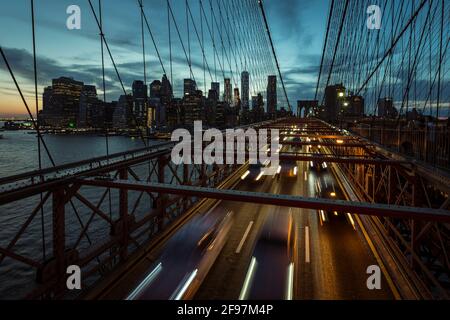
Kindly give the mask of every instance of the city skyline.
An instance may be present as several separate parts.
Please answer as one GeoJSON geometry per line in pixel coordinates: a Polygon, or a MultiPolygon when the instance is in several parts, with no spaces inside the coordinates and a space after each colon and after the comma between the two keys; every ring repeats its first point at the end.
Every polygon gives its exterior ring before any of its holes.
{"type": "Polygon", "coordinates": [[[230,79],[224,78],[225,90],[223,96],[220,96],[220,83],[212,82],[208,91],[204,92],[198,88],[195,80],[187,78],[183,80],[183,95],[177,96],[172,89],[172,85],[165,74],[158,80],[152,80],[149,86],[143,80],[133,80],[132,85],[132,93],[122,94],[110,101],[106,101],[104,96],[99,94],[95,85],[87,84],[72,77],[61,76],[52,80],[52,85],[45,87],[42,97],[42,108],[39,112],[37,118],[40,125],[45,127],[63,129],[81,129],[85,128],[104,129],[120,129],[133,130],[137,128],[166,131],[179,127],[190,128],[196,120],[206,121],[209,126],[218,126],[222,128],[246,124],[287,115],[287,111],[284,106],[279,106],[276,91],[277,75],[269,75],[267,79],[267,96],[263,97],[263,92],[258,92],[252,99],[252,107],[249,106],[249,72],[243,71],[242,101],[239,88],[232,89],[230,79]]]}
{"type": "MultiPolygon", "coordinates": [[[[35,3],[38,68],[38,87],[40,96],[50,79],[63,75],[73,77],[101,88],[101,80],[98,74],[101,70],[101,58],[97,26],[86,2],[79,2],[82,14],[82,30],[69,30],[65,29],[66,9],[71,2],[46,0],[47,3],[35,3]]],[[[323,36],[312,37],[316,32],[323,33],[328,7],[328,1],[297,1],[289,0],[279,4],[272,1],[265,1],[266,9],[274,39],[278,43],[277,51],[291,104],[300,96],[312,97],[315,87],[323,40],[323,36]],[[291,40],[309,44],[299,52],[289,44],[291,40]],[[299,7],[303,10],[291,10],[299,7]]],[[[131,91],[131,82],[136,79],[143,79],[142,49],[140,45],[140,35],[133,30],[140,26],[139,8],[133,3],[131,7],[127,1],[123,1],[114,6],[105,6],[104,14],[105,32],[118,67],[123,76],[127,91],[131,91]]],[[[29,104],[34,105],[33,67],[29,62],[32,55],[30,26],[27,22],[30,12],[28,2],[5,4],[0,17],[0,29],[4,30],[9,25],[15,26],[11,32],[1,34],[0,41],[23,90],[29,104]]],[[[163,60],[167,60],[169,55],[167,43],[167,15],[165,1],[147,1],[143,3],[151,25],[155,30],[155,37],[160,47],[163,60]]],[[[2,61],[0,61],[0,114],[25,114],[26,111],[15,88],[11,86],[11,81],[2,61]]],[[[183,90],[182,80],[190,76],[182,53],[180,44],[173,39],[174,50],[173,55],[174,92],[179,92],[183,90]]],[[[195,39],[192,39],[191,53],[193,68],[198,87],[204,91],[201,51],[195,39]]],[[[111,101],[121,90],[107,55],[105,54],[107,100],[111,101]]],[[[157,78],[162,73],[148,35],[146,32],[147,68],[147,78],[157,78]]],[[[175,18],[179,21],[181,32],[185,32],[184,6],[173,6],[175,18]]],[[[212,68],[213,56],[210,49],[206,49],[206,55],[212,68]]],[[[217,79],[222,78],[217,64],[217,79]]],[[[207,78],[207,88],[211,81],[207,78]]],[[[173,38],[177,34],[173,30],[173,38]]],[[[42,109],[41,98],[39,104],[42,109]]],[[[241,87],[239,82],[236,87],[241,87]]]]}

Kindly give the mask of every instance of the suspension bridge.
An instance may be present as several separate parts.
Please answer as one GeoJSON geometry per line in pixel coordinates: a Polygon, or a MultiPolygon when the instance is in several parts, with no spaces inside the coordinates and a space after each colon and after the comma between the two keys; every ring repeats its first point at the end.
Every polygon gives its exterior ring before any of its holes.
{"type": "MultiPolygon", "coordinates": [[[[449,299],[450,149],[449,126],[442,118],[449,103],[448,54],[450,4],[442,0],[378,1],[331,0],[321,62],[314,100],[299,102],[297,110],[291,105],[269,20],[262,0],[158,1],[166,14],[168,39],[160,39],[151,18],[157,2],[140,0],[128,4],[137,12],[143,84],[147,86],[151,67],[168,80],[170,89],[164,107],[174,109],[180,63],[186,78],[208,93],[208,83],[224,83],[224,95],[215,99],[227,101],[228,113],[237,112],[232,129],[279,132],[279,170],[271,176],[260,174],[265,167],[253,164],[173,164],[170,153],[177,142],[155,142],[149,138],[148,116],[131,100],[125,100],[134,132],[143,144],[140,148],[116,153],[110,151],[112,126],[104,125],[105,155],[73,162],[57,163],[58,155],[52,154],[42,121],[31,120],[37,140],[38,167],[33,170],[0,178],[1,237],[0,248],[0,298],[42,299],[449,299]],[[368,30],[366,10],[374,1],[383,11],[380,30],[368,30]],[[81,290],[69,290],[67,267],[76,265],[81,269],[81,290]],[[376,265],[381,271],[381,289],[367,289],[368,267],[376,265]],[[267,102],[265,117],[244,116],[262,105],[250,106],[249,97],[259,95],[267,102]],[[275,112],[270,112],[271,93],[276,96],[275,112]],[[247,87],[243,86],[244,71],[251,76],[247,87]],[[268,78],[276,76],[275,88],[271,88],[268,78]],[[232,87],[237,88],[237,99],[231,98],[232,87]],[[176,59],[175,52],[181,53],[182,62],[176,59]]],[[[107,104],[108,76],[114,75],[121,94],[129,96],[130,87],[123,81],[126,71],[106,29],[109,2],[88,0],[84,4],[97,33],[99,46],[98,73],[101,77],[101,100],[107,104]]],[[[28,101],[7,49],[0,47],[3,67],[31,119],[40,111],[38,94],[39,56],[36,34],[40,21],[35,19],[35,2],[30,0],[34,79],[33,106],[28,101]]]]}

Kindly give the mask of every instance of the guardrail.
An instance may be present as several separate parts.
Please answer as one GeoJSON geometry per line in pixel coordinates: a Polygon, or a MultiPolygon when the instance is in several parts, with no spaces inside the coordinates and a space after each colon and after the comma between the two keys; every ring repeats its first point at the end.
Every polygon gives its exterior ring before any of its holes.
{"type": "Polygon", "coordinates": [[[394,151],[439,168],[450,170],[450,128],[442,126],[438,127],[410,128],[405,127],[396,129],[379,126],[372,126],[368,124],[358,124],[357,126],[350,128],[350,131],[369,140],[377,143],[389,150],[394,151]]]}

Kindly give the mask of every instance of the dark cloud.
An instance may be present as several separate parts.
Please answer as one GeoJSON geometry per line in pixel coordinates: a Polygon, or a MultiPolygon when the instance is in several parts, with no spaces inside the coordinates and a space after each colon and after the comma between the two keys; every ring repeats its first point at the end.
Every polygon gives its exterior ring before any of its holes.
{"type": "MultiPolygon", "coordinates": [[[[313,47],[324,38],[315,26],[325,24],[327,1],[307,0],[264,0],[265,7],[288,92],[291,101],[310,96],[315,87],[321,55],[321,50],[316,53],[313,47]],[[321,10],[325,13],[315,20],[310,17],[310,13],[321,10]]],[[[72,58],[68,55],[61,54],[38,58],[39,86],[51,85],[51,79],[63,76],[69,76],[89,84],[94,84],[100,89],[102,85],[101,75],[99,31],[89,7],[85,1],[80,2],[83,14],[83,26],[80,32],[67,31],[64,27],[65,13],[60,16],[54,12],[64,12],[66,2],[62,1],[48,8],[42,3],[37,6],[37,12],[43,15],[38,20],[38,40],[45,42],[52,46],[51,42],[42,38],[47,30],[57,30],[58,36],[74,44],[78,42],[84,46],[82,52],[77,52],[78,56],[72,58]]],[[[135,0],[115,0],[113,5],[104,5],[104,32],[125,86],[128,91],[133,80],[143,79],[143,65],[139,58],[142,53],[140,33],[140,14],[135,0]]],[[[167,73],[170,73],[166,0],[144,0],[144,8],[167,73]]],[[[172,58],[174,78],[172,82],[175,90],[179,94],[182,88],[182,79],[190,75],[183,49],[172,21],[172,58]]],[[[30,84],[33,80],[32,54],[28,50],[18,49],[15,44],[5,49],[15,73],[30,84]]],[[[145,30],[148,81],[161,77],[163,73],[147,30],[145,30]]],[[[203,87],[203,57],[195,34],[191,27],[191,62],[198,85],[203,87]]],[[[116,99],[122,92],[118,78],[111,64],[107,51],[105,55],[108,100],[116,99]]],[[[184,1],[171,0],[172,6],[186,49],[187,45],[184,1]]],[[[214,78],[214,55],[210,37],[204,24],[208,66],[214,78]]],[[[228,50],[235,78],[242,70],[236,70],[235,57],[240,67],[239,53],[235,56],[228,50]]],[[[226,76],[230,77],[230,67],[227,59],[222,62],[226,76]]],[[[194,16],[199,15],[198,1],[191,1],[194,16]]],[[[29,24],[29,14],[15,18],[25,24],[29,24]]],[[[265,84],[253,82],[257,90],[264,90],[265,84]]],[[[224,78],[217,62],[217,74],[219,78],[224,78]]],[[[216,34],[217,46],[221,57],[221,51],[218,34],[216,34]]],[[[205,0],[204,5],[209,16],[209,1],[205,0]]],[[[207,69],[205,81],[209,84],[211,78],[207,69]]],[[[256,70],[250,70],[251,76],[256,77],[256,70]]],[[[196,20],[196,26],[200,29],[200,22],[196,20]]],[[[225,46],[228,39],[224,36],[225,46]]],[[[253,32],[249,26],[247,32],[253,32]]]]}
{"type": "Polygon", "coordinates": [[[294,76],[300,76],[305,75],[318,76],[320,70],[320,66],[312,65],[307,65],[305,66],[301,66],[285,70],[283,73],[286,78],[291,78],[294,76]]]}
{"type": "MultiPolygon", "coordinates": [[[[51,85],[51,79],[57,78],[63,76],[68,76],[88,84],[95,84],[98,88],[102,87],[101,69],[100,66],[84,65],[82,64],[62,65],[53,59],[42,57],[37,57],[38,79],[38,86],[45,86],[51,85]]],[[[3,48],[9,63],[16,77],[20,77],[30,82],[34,82],[34,71],[32,62],[33,58],[32,54],[28,51],[24,49],[8,48],[3,48]]],[[[121,78],[126,88],[129,88],[133,80],[142,78],[142,62],[130,62],[122,64],[117,64],[121,78]]],[[[121,86],[116,73],[114,69],[110,67],[105,69],[106,82],[107,92],[111,95],[111,99],[116,99],[118,95],[123,93],[121,86]]],[[[1,59],[0,65],[0,69],[6,72],[6,67],[1,59]]]]}

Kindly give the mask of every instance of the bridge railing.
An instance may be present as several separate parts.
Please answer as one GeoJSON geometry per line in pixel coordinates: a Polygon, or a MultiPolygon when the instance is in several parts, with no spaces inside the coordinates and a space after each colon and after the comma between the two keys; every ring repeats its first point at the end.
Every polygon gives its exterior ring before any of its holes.
{"type": "Polygon", "coordinates": [[[349,130],[358,135],[381,145],[388,150],[394,151],[436,167],[443,169],[450,170],[450,131],[449,127],[440,126],[436,127],[412,128],[407,127],[399,128],[389,128],[378,125],[374,126],[367,124],[360,124],[353,127],[349,130]]]}
{"type": "MultiPolygon", "coordinates": [[[[395,131],[380,127],[360,124],[350,130],[365,138],[360,142],[366,143],[366,147],[360,148],[346,148],[329,146],[330,153],[342,159],[337,164],[354,191],[362,200],[376,204],[384,203],[390,205],[397,205],[401,204],[421,208],[425,207],[448,210],[450,202],[448,197],[450,176],[445,171],[425,165],[425,161],[392,161],[392,151],[399,152],[398,137],[408,139],[416,143],[415,148],[425,147],[419,141],[425,142],[424,132],[404,129],[395,131]],[[355,157],[362,156],[375,158],[376,154],[391,160],[354,161],[344,161],[346,157],[355,157]],[[368,140],[378,143],[382,148],[371,144],[368,140]]],[[[407,218],[401,218],[361,216],[361,221],[370,221],[369,225],[373,225],[395,252],[399,253],[400,261],[418,280],[422,289],[421,294],[448,299],[449,295],[447,283],[450,267],[448,257],[450,245],[448,224],[429,221],[423,221],[407,218]]],[[[445,129],[437,136],[445,134],[445,129]]],[[[435,148],[442,147],[437,143],[435,148]]]]}
{"type": "MultiPolygon", "coordinates": [[[[132,254],[144,248],[172,225],[184,217],[186,212],[200,201],[199,197],[170,195],[159,192],[146,192],[124,189],[96,188],[79,183],[84,179],[108,180],[121,179],[139,182],[156,182],[178,186],[183,185],[215,188],[240,172],[241,165],[174,164],[170,158],[171,147],[176,142],[167,142],[148,147],[91,159],[0,179],[0,284],[0,298],[74,298],[65,288],[66,270],[67,265],[78,265],[82,272],[82,288],[87,289],[122,263],[126,262],[132,254]],[[12,277],[9,270],[16,270],[20,276],[12,277]]],[[[264,126],[273,121],[238,128],[264,126]]]]}
{"type": "MultiPolygon", "coordinates": [[[[170,150],[174,143],[172,142],[166,142],[143,148],[118,153],[107,156],[98,157],[58,166],[33,171],[8,177],[0,178],[0,195],[17,190],[23,189],[55,181],[59,181],[65,178],[71,178],[90,173],[95,171],[99,173],[106,172],[115,165],[134,160],[138,161],[144,158],[151,158],[158,152],[170,150]]],[[[0,203],[2,203],[2,197],[0,197],[0,203]]]]}

